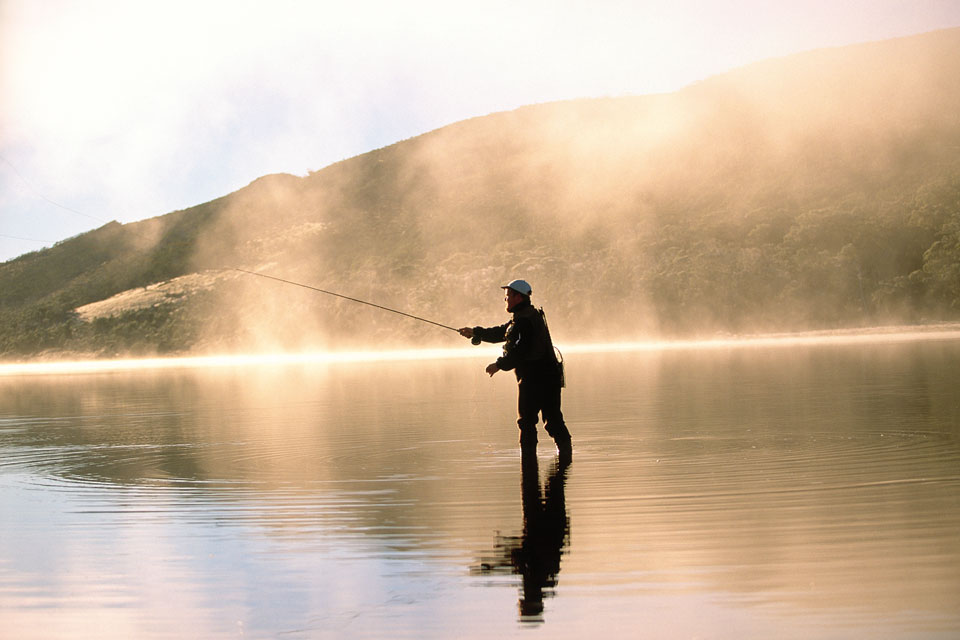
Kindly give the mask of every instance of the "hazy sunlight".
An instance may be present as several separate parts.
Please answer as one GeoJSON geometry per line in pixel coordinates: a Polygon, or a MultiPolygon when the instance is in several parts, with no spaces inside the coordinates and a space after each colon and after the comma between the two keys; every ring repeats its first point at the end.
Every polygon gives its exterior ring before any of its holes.
{"type": "MultiPolygon", "coordinates": [[[[0,376],[77,374],[157,369],[268,366],[404,361],[463,358],[494,358],[497,352],[495,343],[479,347],[406,349],[398,350],[247,354],[176,357],[135,358],[49,362],[27,362],[0,364],[0,376]]],[[[928,330],[906,327],[896,327],[828,332],[811,332],[792,334],[777,334],[692,340],[660,340],[558,345],[564,354],[709,349],[771,347],[787,347],[807,345],[888,343],[899,342],[955,339],[960,337],[960,324],[934,326],[928,330]]]]}

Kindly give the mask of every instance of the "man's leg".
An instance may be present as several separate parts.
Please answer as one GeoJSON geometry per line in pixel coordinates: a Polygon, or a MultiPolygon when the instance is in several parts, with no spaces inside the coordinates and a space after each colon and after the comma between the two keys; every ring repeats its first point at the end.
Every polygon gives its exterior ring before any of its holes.
{"type": "Polygon", "coordinates": [[[529,446],[535,447],[537,443],[537,428],[539,406],[537,389],[528,381],[521,381],[518,386],[518,426],[520,430],[520,443],[522,448],[529,446]]]}
{"type": "Polygon", "coordinates": [[[571,436],[564,420],[561,409],[561,389],[559,384],[552,384],[543,389],[543,405],[542,410],[546,431],[556,442],[558,449],[561,453],[568,453],[572,452],[571,436]]]}

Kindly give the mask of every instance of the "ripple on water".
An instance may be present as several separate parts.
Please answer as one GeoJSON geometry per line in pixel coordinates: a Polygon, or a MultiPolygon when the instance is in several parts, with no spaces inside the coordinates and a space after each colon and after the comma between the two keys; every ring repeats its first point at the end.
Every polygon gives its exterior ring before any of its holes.
{"type": "MultiPolygon", "coordinates": [[[[402,636],[418,624],[408,609],[390,602],[431,603],[418,611],[440,622],[457,613],[447,630],[499,615],[515,621],[518,596],[485,593],[523,589],[520,574],[471,575],[470,570],[508,547],[519,554],[539,525],[527,521],[513,412],[513,384],[463,376],[453,365],[442,376],[426,373],[427,384],[404,372],[322,377],[265,391],[255,382],[188,380],[172,372],[143,383],[147,389],[112,378],[59,389],[45,418],[0,421],[0,489],[18,504],[14,541],[30,550],[35,535],[71,555],[62,563],[37,559],[2,591],[0,601],[38,575],[95,592],[100,570],[120,577],[122,593],[140,606],[156,594],[205,593],[214,613],[222,602],[264,602],[311,633],[322,619],[346,620],[356,610],[400,622],[402,636]],[[176,570],[155,584],[143,584],[128,565],[176,570]],[[470,604],[447,609],[445,597],[470,604]]],[[[652,622],[665,630],[676,620],[657,607],[674,601],[671,614],[694,619],[708,606],[724,620],[772,619],[770,630],[804,628],[808,637],[868,637],[902,615],[906,637],[926,622],[941,630],[957,623],[960,512],[955,388],[941,368],[901,367],[894,372],[855,361],[833,373],[842,357],[829,357],[829,376],[813,357],[767,367],[764,359],[672,355],[660,364],[621,358],[620,367],[599,366],[603,382],[590,387],[587,367],[564,397],[575,440],[574,461],[564,476],[565,504],[558,521],[563,539],[544,619],[560,637],[569,621],[591,619],[604,634],[652,622]],[[785,403],[782,368],[804,385],[785,403]]],[[[553,470],[553,446],[543,437],[538,475],[542,505],[553,470]]],[[[44,592],[49,611],[63,604],[55,584],[44,592]]]]}

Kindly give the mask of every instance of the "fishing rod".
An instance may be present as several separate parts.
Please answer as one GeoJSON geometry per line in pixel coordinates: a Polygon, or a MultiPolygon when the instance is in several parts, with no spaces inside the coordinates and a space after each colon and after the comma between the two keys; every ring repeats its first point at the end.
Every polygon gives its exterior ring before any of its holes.
{"type": "Polygon", "coordinates": [[[394,309],[380,305],[316,287],[266,274],[233,267],[232,270],[277,281],[304,288],[373,307],[394,313],[459,333],[458,329],[430,320],[394,309]]]}
{"type": "MultiPolygon", "coordinates": [[[[297,286],[384,310],[459,333],[458,329],[430,320],[391,308],[316,287],[266,274],[233,267],[232,270],[297,286]]],[[[31,184],[23,175],[16,166],[11,163],[5,156],[0,155],[0,161],[10,167],[20,179],[24,183],[40,198],[51,204],[81,216],[101,222],[108,222],[101,218],[84,213],[58,203],[48,198],[31,184]]],[[[0,236],[11,238],[13,236],[0,236]]],[[[476,340],[473,344],[479,344],[476,340]]],[[[28,239],[19,238],[23,241],[28,239]]]]}

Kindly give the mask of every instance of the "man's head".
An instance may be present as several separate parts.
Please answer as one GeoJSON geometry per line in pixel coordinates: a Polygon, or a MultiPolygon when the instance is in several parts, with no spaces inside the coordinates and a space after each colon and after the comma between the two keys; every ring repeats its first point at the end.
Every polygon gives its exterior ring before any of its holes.
{"type": "Polygon", "coordinates": [[[505,293],[506,310],[510,311],[518,304],[524,301],[528,301],[532,293],[532,289],[526,281],[521,279],[517,279],[501,287],[505,293]]]}

